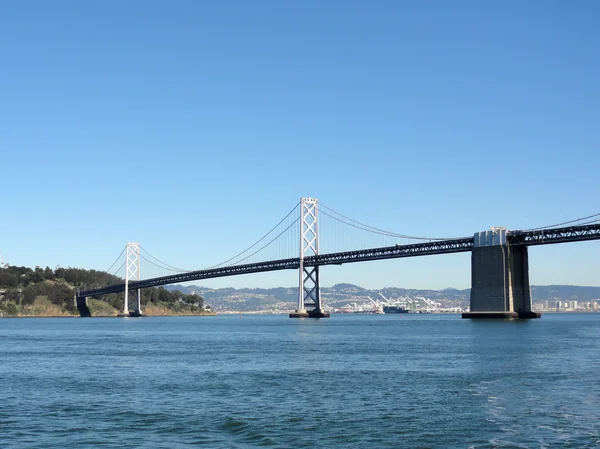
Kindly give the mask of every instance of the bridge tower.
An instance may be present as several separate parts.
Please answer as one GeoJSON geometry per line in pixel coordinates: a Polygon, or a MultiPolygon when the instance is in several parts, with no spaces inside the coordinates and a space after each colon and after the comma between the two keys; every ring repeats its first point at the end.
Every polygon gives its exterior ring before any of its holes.
{"type": "Polygon", "coordinates": [[[137,289],[137,302],[134,302],[134,310],[129,310],[129,281],[137,281],[141,280],[140,273],[140,250],[139,243],[129,242],[126,248],[126,273],[125,280],[124,303],[123,312],[118,316],[128,316],[137,317],[142,316],[141,303],[141,294],[140,289],[137,289]]]}
{"type": "Polygon", "coordinates": [[[512,245],[507,242],[507,228],[492,227],[489,231],[480,232],[475,234],[471,260],[471,278],[470,311],[462,314],[462,318],[539,318],[540,314],[532,311],[531,295],[529,279],[528,256],[528,247],[523,245],[512,245]]]}
{"type": "Polygon", "coordinates": [[[319,252],[318,209],[318,201],[316,198],[304,197],[300,201],[300,252],[298,306],[295,312],[290,314],[290,318],[301,318],[305,317],[320,318],[329,317],[329,313],[323,311],[320,293],[320,289],[319,266],[306,267],[303,262],[306,256],[318,256],[319,252]],[[313,309],[307,310],[307,306],[313,309]]]}

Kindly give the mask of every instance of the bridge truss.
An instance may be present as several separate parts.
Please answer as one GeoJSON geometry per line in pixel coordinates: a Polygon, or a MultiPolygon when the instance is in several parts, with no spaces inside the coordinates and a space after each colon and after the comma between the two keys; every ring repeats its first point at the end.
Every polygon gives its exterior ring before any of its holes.
{"type": "Polygon", "coordinates": [[[507,240],[510,245],[524,245],[531,246],[536,245],[551,244],[591,240],[600,239],[600,224],[593,224],[589,225],[575,226],[543,229],[528,231],[509,231],[507,235],[507,240]]]}
{"type": "MultiPolygon", "coordinates": [[[[304,267],[316,267],[326,265],[341,265],[345,263],[362,262],[367,261],[450,253],[471,251],[473,244],[473,237],[408,245],[398,245],[387,247],[327,254],[308,256],[303,259],[304,267]]],[[[129,289],[138,289],[199,280],[261,272],[274,271],[300,268],[300,258],[289,258],[286,259],[193,271],[132,282],[128,284],[129,289]]],[[[78,296],[97,296],[112,293],[124,292],[126,284],[118,284],[98,289],[80,291],[78,296]]]]}
{"type": "MultiPolygon", "coordinates": [[[[122,292],[127,289],[131,290],[222,277],[270,271],[301,269],[300,278],[300,289],[304,289],[306,279],[303,274],[312,279],[313,285],[307,293],[314,294],[318,289],[318,279],[314,275],[320,266],[411,257],[472,251],[474,244],[474,237],[453,238],[414,244],[388,246],[384,247],[324,254],[318,254],[318,248],[312,255],[239,265],[234,265],[180,273],[141,280],[136,280],[97,289],[82,290],[78,292],[77,297],[82,298],[122,292]]],[[[515,230],[507,232],[507,241],[509,245],[523,245],[528,246],[592,240],[600,240],[600,223],[585,225],[532,230],[526,231],[515,230]]],[[[313,237],[310,232],[309,242],[313,237]]]]}

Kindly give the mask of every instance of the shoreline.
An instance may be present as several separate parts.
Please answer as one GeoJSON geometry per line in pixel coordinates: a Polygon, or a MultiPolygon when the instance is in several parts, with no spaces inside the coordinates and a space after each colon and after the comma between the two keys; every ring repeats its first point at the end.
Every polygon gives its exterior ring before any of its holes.
{"type": "MultiPolygon", "coordinates": [[[[117,315],[96,315],[89,317],[82,317],[78,315],[9,315],[5,316],[0,316],[0,319],[7,318],[15,319],[20,318],[128,318],[126,317],[121,317],[117,315]]],[[[168,314],[146,315],[142,318],[161,317],[190,317],[213,316],[218,316],[214,313],[209,314],[205,313],[206,314],[168,314]]]]}

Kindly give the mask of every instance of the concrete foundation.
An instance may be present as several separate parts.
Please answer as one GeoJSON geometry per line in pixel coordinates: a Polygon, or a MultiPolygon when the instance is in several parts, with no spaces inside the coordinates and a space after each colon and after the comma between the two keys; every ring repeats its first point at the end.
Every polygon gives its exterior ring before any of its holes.
{"type": "Polygon", "coordinates": [[[88,307],[87,304],[87,298],[85,297],[78,297],[77,295],[76,300],[76,306],[80,314],[80,317],[91,317],[91,312],[88,307]]]}
{"type": "Polygon", "coordinates": [[[524,246],[510,246],[506,244],[497,244],[495,245],[475,247],[472,252],[472,284],[470,302],[470,312],[463,313],[462,318],[500,318],[509,319],[520,318],[524,319],[539,318],[540,314],[531,311],[531,299],[528,269],[528,248],[524,246]]]}
{"type": "Polygon", "coordinates": [[[489,311],[491,312],[465,312],[462,314],[462,318],[478,319],[482,318],[491,319],[519,319],[517,312],[495,312],[489,311]]]}
{"type": "Polygon", "coordinates": [[[305,311],[307,310],[293,312],[289,314],[290,319],[291,318],[329,318],[330,316],[329,312],[324,312],[320,309],[315,309],[310,311],[305,311]]]}
{"type": "Polygon", "coordinates": [[[542,313],[530,311],[528,312],[518,312],[518,318],[521,319],[530,319],[541,318],[542,313]]]}
{"type": "Polygon", "coordinates": [[[499,245],[472,249],[471,261],[471,275],[470,312],[507,312],[512,310],[508,285],[509,279],[508,247],[499,245]]]}
{"type": "Polygon", "coordinates": [[[121,317],[145,317],[146,315],[136,311],[129,311],[129,313],[120,313],[116,316],[121,317]]]}
{"type": "Polygon", "coordinates": [[[510,278],[512,310],[524,315],[531,313],[531,292],[529,280],[528,257],[528,246],[508,246],[509,252],[510,268],[509,272],[510,278]]]}

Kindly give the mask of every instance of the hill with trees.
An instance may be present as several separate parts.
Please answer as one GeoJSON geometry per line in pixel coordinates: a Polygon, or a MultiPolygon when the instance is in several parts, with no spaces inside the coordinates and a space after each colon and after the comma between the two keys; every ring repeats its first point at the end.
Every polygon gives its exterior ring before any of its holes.
{"type": "MultiPolygon", "coordinates": [[[[101,271],[72,268],[58,268],[54,270],[48,267],[44,268],[12,267],[0,268],[0,316],[79,316],[75,301],[76,292],[81,289],[93,289],[123,283],[123,279],[101,271]]],[[[210,307],[205,307],[204,298],[197,294],[185,294],[177,290],[170,291],[160,287],[141,290],[141,301],[143,313],[150,315],[197,315],[210,313],[210,307]]],[[[122,310],[124,302],[124,293],[106,295],[88,300],[88,306],[93,316],[115,316],[122,310]]]]}

